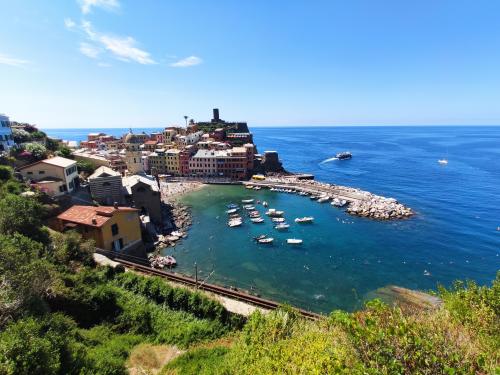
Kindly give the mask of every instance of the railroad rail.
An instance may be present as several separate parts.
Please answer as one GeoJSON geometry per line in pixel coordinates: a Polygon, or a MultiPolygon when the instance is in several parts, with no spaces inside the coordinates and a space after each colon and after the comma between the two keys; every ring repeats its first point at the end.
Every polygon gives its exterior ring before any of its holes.
{"type": "MultiPolygon", "coordinates": [[[[190,277],[149,267],[149,266],[132,261],[122,259],[119,255],[114,254],[113,260],[128,268],[145,273],[150,275],[159,276],[175,282],[190,286],[219,295],[238,300],[262,308],[272,310],[276,309],[281,305],[277,302],[243,292],[244,291],[235,290],[212,284],[199,281],[190,277]]],[[[308,319],[315,320],[319,320],[325,316],[313,312],[302,309],[297,309],[300,315],[308,319]]],[[[103,255],[109,256],[108,251],[97,251],[103,255]]]]}

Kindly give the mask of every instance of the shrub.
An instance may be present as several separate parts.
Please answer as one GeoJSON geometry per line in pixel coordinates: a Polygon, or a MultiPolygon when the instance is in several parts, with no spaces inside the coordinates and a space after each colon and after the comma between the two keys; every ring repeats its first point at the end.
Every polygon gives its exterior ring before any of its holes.
{"type": "Polygon", "coordinates": [[[26,151],[28,151],[32,156],[35,160],[40,160],[46,158],[47,154],[47,150],[45,146],[41,144],[37,143],[27,143],[24,147],[26,151]]]}
{"type": "Polygon", "coordinates": [[[6,181],[12,178],[13,172],[12,168],[8,166],[0,165],[0,181],[6,181]]]}

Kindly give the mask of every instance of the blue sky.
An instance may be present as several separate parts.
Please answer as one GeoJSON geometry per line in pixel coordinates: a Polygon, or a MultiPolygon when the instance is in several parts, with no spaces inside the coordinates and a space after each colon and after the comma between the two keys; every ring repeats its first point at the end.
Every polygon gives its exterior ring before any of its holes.
{"type": "Polygon", "coordinates": [[[500,124],[500,2],[495,0],[344,1],[186,0],[171,1],[79,0],[0,0],[0,110],[16,120],[35,123],[43,127],[143,127],[182,124],[184,114],[199,120],[210,119],[212,107],[220,107],[223,119],[246,120],[252,125],[327,125],[500,124]]]}

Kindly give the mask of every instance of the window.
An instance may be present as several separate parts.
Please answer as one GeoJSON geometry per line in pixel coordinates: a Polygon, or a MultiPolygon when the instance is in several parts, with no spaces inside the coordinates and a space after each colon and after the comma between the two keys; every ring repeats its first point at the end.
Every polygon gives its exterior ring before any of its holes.
{"type": "Polygon", "coordinates": [[[74,184],[71,180],[71,182],[69,182],[68,186],[69,184],[69,189],[73,189],[74,188],[74,184]]]}
{"type": "Polygon", "coordinates": [[[31,171],[26,173],[28,174],[26,175],[33,175],[33,172],[31,171]]]}
{"type": "Polygon", "coordinates": [[[45,171],[44,170],[40,170],[39,173],[40,174],[45,174],[45,171]]]}
{"type": "Polygon", "coordinates": [[[113,224],[111,227],[112,235],[114,236],[118,234],[119,233],[119,229],[117,224],[113,224]]]}

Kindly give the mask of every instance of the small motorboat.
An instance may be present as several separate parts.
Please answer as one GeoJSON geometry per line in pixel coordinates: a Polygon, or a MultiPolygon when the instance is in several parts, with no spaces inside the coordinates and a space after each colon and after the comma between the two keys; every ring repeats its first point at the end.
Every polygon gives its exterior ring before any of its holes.
{"type": "Polygon", "coordinates": [[[274,227],[275,229],[280,230],[287,230],[290,226],[290,225],[283,222],[284,223],[279,223],[275,226],[274,227]]]}
{"type": "Polygon", "coordinates": [[[341,152],[336,154],[336,158],[339,160],[344,160],[353,158],[352,157],[352,153],[350,152],[341,152]]]}
{"type": "Polygon", "coordinates": [[[245,208],[247,211],[251,211],[255,210],[255,207],[250,205],[251,206],[246,206],[245,208]]]}
{"type": "Polygon", "coordinates": [[[316,195],[311,195],[310,198],[312,200],[317,200],[319,197],[316,195]]]}
{"type": "Polygon", "coordinates": [[[255,190],[261,190],[261,188],[262,187],[256,186],[252,189],[255,190]]]}
{"type": "Polygon", "coordinates": [[[236,204],[232,203],[230,204],[228,204],[227,207],[229,209],[234,209],[240,207],[236,204]]]}
{"type": "Polygon", "coordinates": [[[226,213],[229,214],[233,214],[237,212],[238,210],[238,208],[234,208],[227,210],[226,213]]]}
{"type": "Polygon", "coordinates": [[[295,245],[299,245],[303,243],[303,240],[301,239],[289,238],[291,239],[287,239],[287,244],[295,245]]]}
{"type": "Polygon", "coordinates": [[[253,189],[253,186],[251,185],[246,185],[246,187],[245,185],[246,189],[253,189]]]}
{"type": "Polygon", "coordinates": [[[263,239],[267,237],[268,236],[263,234],[255,237],[254,236],[254,240],[257,241],[263,239]]]}
{"type": "Polygon", "coordinates": [[[227,225],[230,227],[238,227],[242,225],[242,221],[240,220],[231,220],[233,221],[229,221],[227,225]]]}
{"type": "Polygon", "coordinates": [[[268,203],[265,201],[263,201],[262,204],[264,207],[268,207],[268,203]]]}
{"type": "Polygon", "coordinates": [[[253,203],[254,201],[254,199],[245,199],[240,202],[247,204],[249,203],[253,203]]]}
{"type": "Polygon", "coordinates": [[[268,209],[270,210],[266,211],[266,215],[270,216],[271,217],[278,217],[283,215],[284,213],[284,211],[280,211],[275,209],[268,209]]]}
{"type": "Polygon", "coordinates": [[[440,159],[439,158],[438,163],[442,165],[446,165],[448,164],[448,160],[446,159],[440,159]]]}
{"type": "Polygon", "coordinates": [[[249,219],[253,222],[251,223],[260,223],[264,222],[264,219],[260,217],[255,217],[257,218],[253,218],[249,219]]]}
{"type": "Polygon", "coordinates": [[[331,203],[332,206],[341,207],[345,206],[347,203],[347,201],[345,200],[341,200],[337,198],[334,198],[331,203]]]}
{"type": "Polygon", "coordinates": [[[330,198],[327,196],[322,196],[316,201],[319,203],[323,203],[327,202],[330,198]]]}
{"type": "Polygon", "coordinates": [[[271,237],[267,237],[262,239],[257,240],[258,243],[265,244],[272,244],[272,243],[274,240],[275,239],[271,237]]]}
{"type": "Polygon", "coordinates": [[[300,218],[296,218],[295,221],[297,223],[311,223],[315,220],[314,219],[313,217],[304,217],[300,218]]]}
{"type": "Polygon", "coordinates": [[[229,218],[233,219],[237,218],[241,219],[241,217],[238,213],[234,213],[232,214],[231,215],[230,213],[229,218]]]}
{"type": "Polygon", "coordinates": [[[285,218],[279,217],[277,218],[272,218],[272,222],[277,223],[283,223],[285,222],[285,218]]]}

